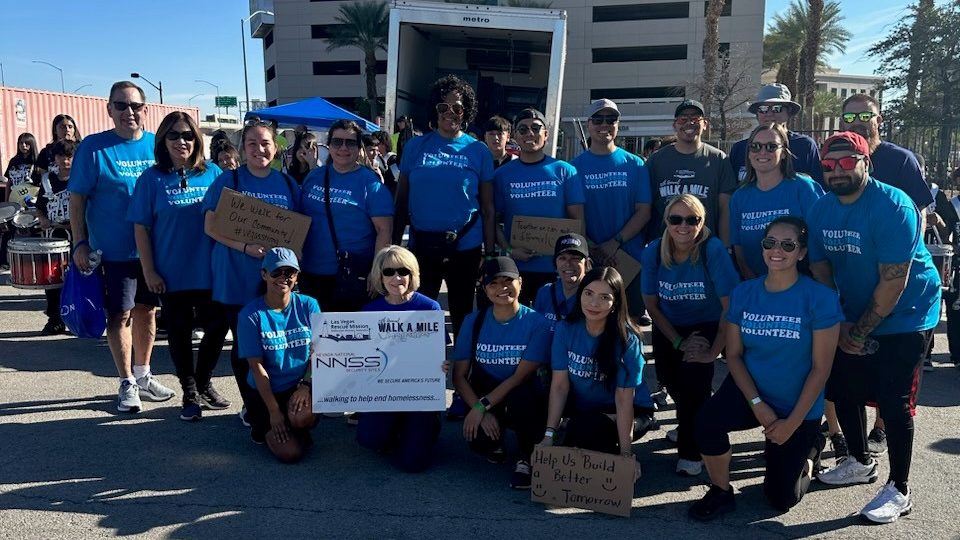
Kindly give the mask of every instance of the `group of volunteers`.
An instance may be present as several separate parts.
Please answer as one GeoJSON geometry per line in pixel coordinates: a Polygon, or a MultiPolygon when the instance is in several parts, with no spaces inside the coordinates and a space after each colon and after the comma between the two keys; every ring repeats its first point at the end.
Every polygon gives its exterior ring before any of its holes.
{"type": "MultiPolygon", "coordinates": [[[[437,367],[450,372],[463,419],[462,434],[470,448],[494,464],[508,460],[505,432],[513,430],[520,444],[509,485],[528,490],[534,446],[556,444],[633,457],[633,444],[656,425],[637,320],[649,316],[657,382],[676,404],[677,426],[666,435],[677,445],[676,473],[685,476],[709,475],[710,490],[688,510],[692,519],[709,520],[735,509],[729,433],[761,427],[765,440],[764,491],[772,507],[784,511],[799,503],[815,477],[831,486],[873,482],[879,477],[878,451],[866,429],[866,405],[874,405],[889,458],[889,479],[861,514],[872,522],[892,522],[912,509],[909,475],[920,368],[940,313],[941,279],[924,244],[925,209],[933,202],[913,153],[879,139],[880,105],[867,94],[854,94],[843,104],[843,131],[818,144],[785,128],[799,108],[784,85],[765,85],[750,108],[760,125],[727,154],[701,140],[708,123],[701,103],[685,99],[674,111],[675,142],[650,147],[647,161],[617,146],[620,108],[607,98],[589,104],[587,149],[568,164],[545,153],[552,126],[540,110],[525,108],[511,122],[497,115],[483,123],[483,142],[465,132],[477,115],[477,97],[472,86],[452,74],[435,82],[428,97],[432,130],[417,136],[408,117],[399,120],[400,145],[387,134],[365,135],[355,122],[340,119],[328,129],[325,145],[303,128],[282,159],[276,125],[256,120],[244,124],[238,147],[218,136],[205,160],[202,135],[193,117],[178,111],[165,116],[155,134],[143,129],[147,106],[142,89],[127,80],[112,85],[107,108],[115,129],[81,138],[72,117],[54,119],[54,143],[26,169],[19,160],[13,175],[28,182],[35,167],[43,177],[42,216],[72,234],[73,262],[88,271],[92,252],[101,251],[109,347],[120,377],[117,410],[138,413],[144,400],[167,401],[176,395],[150,372],[157,308],[162,305],[171,356],[182,395],[181,420],[196,421],[208,410],[232,406],[211,382],[228,331],[232,331],[231,364],[251,438],[284,462],[297,462],[312,445],[311,315],[321,312],[434,310],[444,281],[455,339],[451,362],[437,367]],[[301,258],[289,249],[236,241],[217,232],[215,212],[224,187],[312,218],[301,258]],[[517,217],[577,219],[583,230],[559,236],[551,253],[511,244],[511,226],[517,217]],[[821,467],[825,414],[836,460],[833,467],[821,467]],[[715,361],[723,355],[730,373],[714,392],[715,361]],[[194,360],[193,329],[204,331],[194,360]],[[511,138],[519,147],[519,157],[505,151],[511,138]]],[[[437,412],[358,413],[356,440],[410,473],[430,467],[440,428],[437,412]]],[[[50,323],[62,332],[53,298],[50,323]]]]}

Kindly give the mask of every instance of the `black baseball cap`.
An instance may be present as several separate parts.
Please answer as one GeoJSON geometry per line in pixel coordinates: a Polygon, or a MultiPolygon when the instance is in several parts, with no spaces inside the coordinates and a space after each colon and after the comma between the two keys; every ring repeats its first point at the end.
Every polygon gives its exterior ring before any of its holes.
{"type": "Polygon", "coordinates": [[[583,236],[575,233],[569,233],[558,237],[555,245],[554,258],[565,252],[575,252],[581,254],[586,258],[589,258],[589,253],[587,241],[583,236]]]}
{"type": "Polygon", "coordinates": [[[514,125],[520,124],[518,123],[523,120],[528,119],[538,120],[546,126],[547,122],[543,114],[539,110],[532,108],[527,108],[522,110],[515,116],[514,121],[514,125]]]}
{"type": "Polygon", "coordinates": [[[483,263],[481,271],[481,281],[484,286],[489,284],[499,277],[509,277],[515,279],[520,277],[519,271],[513,259],[505,256],[501,256],[487,260],[483,263]]]}
{"type": "Polygon", "coordinates": [[[683,111],[687,109],[696,109],[702,116],[704,113],[704,109],[702,103],[696,100],[685,100],[679,104],[675,110],[675,118],[680,116],[683,111]]]}

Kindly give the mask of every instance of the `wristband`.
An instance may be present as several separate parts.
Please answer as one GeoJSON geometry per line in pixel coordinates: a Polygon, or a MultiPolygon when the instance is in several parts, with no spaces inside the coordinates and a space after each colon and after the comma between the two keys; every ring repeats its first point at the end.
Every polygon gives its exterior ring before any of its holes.
{"type": "Polygon", "coordinates": [[[248,244],[246,243],[243,244],[242,253],[246,255],[247,251],[248,244]]]}
{"type": "Polygon", "coordinates": [[[478,400],[473,406],[472,408],[480,412],[481,413],[486,413],[487,411],[486,407],[478,400]]]}
{"type": "Polygon", "coordinates": [[[73,248],[73,252],[77,252],[75,251],[80,247],[86,244],[89,248],[89,244],[88,240],[84,239],[79,241],[74,244],[73,248]]]}
{"type": "Polygon", "coordinates": [[[622,246],[622,245],[624,242],[624,240],[621,234],[619,232],[614,238],[617,243],[622,246]]]}
{"type": "Polygon", "coordinates": [[[554,438],[555,434],[555,430],[552,428],[547,428],[545,432],[545,437],[552,438],[554,438]]]}
{"type": "Polygon", "coordinates": [[[763,402],[760,396],[757,396],[750,400],[749,401],[751,408],[755,407],[762,403],[764,403],[763,402]]]}
{"type": "Polygon", "coordinates": [[[672,345],[675,350],[678,350],[684,338],[683,337],[678,335],[672,342],[672,345]]]}
{"type": "Polygon", "coordinates": [[[866,336],[860,336],[856,334],[850,333],[849,336],[852,340],[859,342],[863,342],[866,340],[866,336]]]}

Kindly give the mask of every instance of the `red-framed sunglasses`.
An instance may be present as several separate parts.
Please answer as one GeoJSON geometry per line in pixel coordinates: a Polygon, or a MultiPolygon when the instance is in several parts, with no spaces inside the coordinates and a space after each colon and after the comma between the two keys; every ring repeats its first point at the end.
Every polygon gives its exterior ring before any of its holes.
{"type": "Polygon", "coordinates": [[[852,156],[848,156],[836,159],[831,159],[825,158],[821,159],[821,167],[824,172],[832,172],[838,168],[842,170],[853,170],[860,161],[864,159],[864,156],[860,155],[856,155],[852,156]]]}

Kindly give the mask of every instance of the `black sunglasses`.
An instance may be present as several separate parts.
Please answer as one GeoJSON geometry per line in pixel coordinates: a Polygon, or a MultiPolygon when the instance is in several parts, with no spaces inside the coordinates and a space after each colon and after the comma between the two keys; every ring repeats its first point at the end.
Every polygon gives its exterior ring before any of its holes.
{"type": "Polygon", "coordinates": [[[783,112],[784,106],[779,104],[777,105],[761,105],[757,106],[757,112],[761,114],[768,113],[768,112],[777,114],[783,112]]]}
{"type": "Polygon", "coordinates": [[[403,267],[397,268],[392,268],[386,267],[381,270],[383,276],[388,277],[393,277],[394,275],[398,275],[402,277],[406,277],[411,275],[411,271],[407,268],[403,267]]]}
{"type": "Polygon", "coordinates": [[[277,279],[281,277],[288,278],[294,277],[298,275],[299,271],[293,268],[286,267],[277,269],[270,273],[271,278],[277,279]]]}
{"type": "Polygon", "coordinates": [[[358,141],[355,139],[342,138],[338,137],[330,138],[329,145],[332,148],[338,148],[345,145],[348,149],[354,149],[358,148],[358,141]]]}
{"type": "Polygon", "coordinates": [[[186,131],[180,132],[171,130],[166,133],[165,138],[168,141],[176,141],[182,139],[187,142],[195,141],[196,138],[194,133],[191,131],[186,131]]]}
{"type": "Polygon", "coordinates": [[[778,143],[771,142],[765,143],[760,143],[754,142],[749,144],[749,148],[752,153],[758,153],[762,150],[766,150],[768,153],[772,153],[779,149],[783,147],[783,145],[778,143]]]}
{"type": "Polygon", "coordinates": [[[798,243],[791,240],[786,240],[780,241],[770,237],[766,237],[761,241],[761,245],[764,250],[771,250],[779,246],[784,252],[789,253],[797,249],[798,243]]]}
{"type": "Polygon", "coordinates": [[[138,112],[143,109],[146,105],[146,103],[129,102],[117,101],[112,101],[111,103],[113,107],[116,111],[121,112],[126,111],[128,107],[134,112],[138,112]]]}
{"type": "Polygon", "coordinates": [[[594,125],[598,126],[603,124],[612,125],[616,124],[619,120],[619,115],[594,115],[589,118],[590,122],[594,125]]]}
{"type": "Polygon", "coordinates": [[[529,126],[520,124],[516,126],[515,131],[520,135],[525,135],[529,133],[540,133],[546,127],[540,124],[532,124],[529,126]]]}
{"type": "Polygon", "coordinates": [[[676,226],[685,223],[690,226],[695,226],[699,224],[702,220],[701,216],[692,215],[688,216],[670,215],[667,219],[668,224],[676,226]]]}

